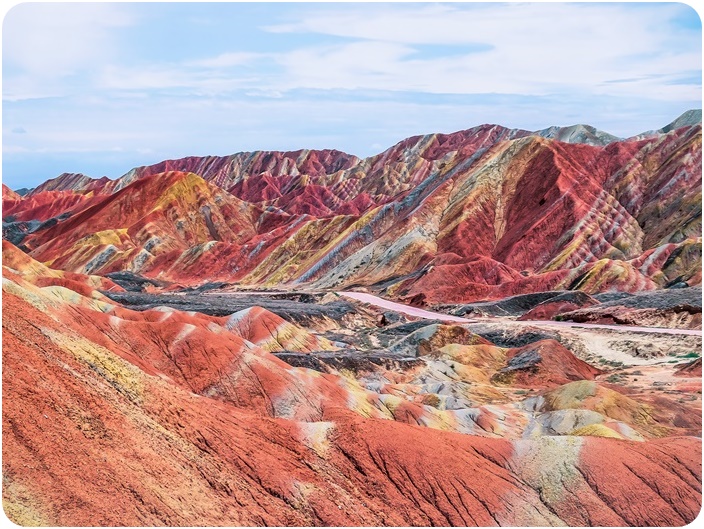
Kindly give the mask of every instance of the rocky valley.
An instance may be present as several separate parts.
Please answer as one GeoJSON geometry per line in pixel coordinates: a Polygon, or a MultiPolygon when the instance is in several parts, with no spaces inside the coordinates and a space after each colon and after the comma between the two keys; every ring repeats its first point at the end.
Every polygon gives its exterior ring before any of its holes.
{"type": "Polygon", "coordinates": [[[661,129],[622,139],[583,125],[530,132],[488,124],[455,133],[411,137],[365,160],[338,151],[254,152],[171,160],[131,170],[116,180],[65,173],[21,195],[3,185],[3,505],[6,516],[19,525],[312,526],[683,526],[695,520],[701,508],[702,391],[701,374],[701,111],[691,111],[661,129]]]}

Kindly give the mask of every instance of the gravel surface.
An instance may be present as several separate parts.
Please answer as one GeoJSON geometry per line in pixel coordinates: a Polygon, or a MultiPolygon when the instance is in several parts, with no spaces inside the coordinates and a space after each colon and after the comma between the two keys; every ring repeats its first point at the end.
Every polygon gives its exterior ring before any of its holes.
{"type": "Polygon", "coordinates": [[[356,350],[344,350],[332,352],[315,352],[308,354],[289,352],[272,353],[290,365],[297,367],[302,367],[322,372],[328,372],[330,367],[336,370],[347,370],[357,373],[368,371],[376,371],[381,367],[388,370],[405,370],[425,364],[422,359],[412,358],[402,358],[384,351],[373,352],[356,350]]]}
{"type": "Polygon", "coordinates": [[[152,309],[161,306],[165,306],[184,311],[193,311],[215,316],[225,316],[253,306],[259,306],[272,312],[289,321],[302,322],[324,317],[337,321],[341,320],[344,316],[358,312],[353,304],[344,300],[340,300],[325,304],[308,303],[286,299],[278,299],[266,294],[256,294],[250,293],[242,295],[214,294],[203,295],[199,294],[153,294],[138,292],[110,292],[104,291],[103,294],[131,309],[140,311],[152,309]]]}
{"type": "MultiPolygon", "coordinates": [[[[685,288],[671,289],[643,292],[622,297],[622,296],[604,299],[598,307],[622,306],[641,309],[645,308],[668,309],[678,306],[687,305],[701,309],[702,305],[702,287],[685,288]]],[[[600,299],[598,294],[595,298],[600,299]]]]}
{"type": "Polygon", "coordinates": [[[478,302],[466,304],[449,306],[451,313],[462,316],[466,315],[489,316],[506,316],[517,317],[522,315],[541,303],[552,299],[558,296],[568,293],[567,291],[548,291],[542,292],[512,296],[501,300],[478,302]]]}

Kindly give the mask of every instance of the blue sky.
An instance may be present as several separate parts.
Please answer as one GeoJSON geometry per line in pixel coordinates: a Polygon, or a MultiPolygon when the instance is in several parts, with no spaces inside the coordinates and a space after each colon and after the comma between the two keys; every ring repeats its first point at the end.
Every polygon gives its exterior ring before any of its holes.
{"type": "Polygon", "coordinates": [[[701,21],[692,7],[677,3],[392,4],[97,3],[89,4],[35,3],[17,5],[4,15],[2,38],[3,182],[12,187],[31,187],[64,171],[116,178],[138,165],[191,155],[224,155],[247,150],[334,148],[362,156],[374,154],[410,135],[466,129],[485,122],[534,130],[553,125],[587,123],[622,137],[664,125],[689,108],[701,108],[701,21]]]}

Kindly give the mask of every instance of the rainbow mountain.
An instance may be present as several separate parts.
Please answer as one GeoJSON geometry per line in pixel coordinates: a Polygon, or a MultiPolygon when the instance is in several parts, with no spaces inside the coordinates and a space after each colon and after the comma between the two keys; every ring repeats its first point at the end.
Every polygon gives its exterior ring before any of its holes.
{"type": "Polygon", "coordinates": [[[322,289],[366,288],[418,304],[496,299],[514,294],[553,289],[577,289],[592,293],[609,290],[641,291],[701,282],[701,111],[689,111],[667,126],[623,140],[588,126],[554,127],[534,132],[487,124],[451,134],[431,134],[409,138],[365,160],[339,151],[248,152],[225,156],[190,157],[134,168],[118,179],[95,179],[79,174],[62,174],[21,196],[3,186],[3,235],[40,262],[63,270],[100,275],[123,270],[184,286],[217,280],[249,286],[296,285],[322,289]]]}

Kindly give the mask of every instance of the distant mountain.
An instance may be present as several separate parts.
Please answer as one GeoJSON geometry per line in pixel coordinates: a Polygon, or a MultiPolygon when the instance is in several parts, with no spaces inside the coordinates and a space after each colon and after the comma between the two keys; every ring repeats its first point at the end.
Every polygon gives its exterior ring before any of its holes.
{"type": "Polygon", "coordinates": [[[190,157],[133,169],[117,180],[68,173],[42,184],[25,197],[3,197],[3,211],[22,221],[56,219],[51,226],[28,233],[21,242],[34,258],[69,271],[103,274],[123,269],[188,285],[216,279],[254,285],[292,283],[325,288],[370,287],[389,296],[427,303],[488,299],[537,290],[572,288],[588,291],[657,289],[677,280],[697,284],[701,282],[701,111],[690,111],[660,130],[623,140],[589,126],[553,127],[535,132],[487,124],[450,134],[431,134],[408,138],[379,154],[363,159],[338,151],[251,152],[219,157],[190,157]]]}
{"type": "Polygon", "coordinates": [[[639,134],[628,139],[640,139],[653,137],[668,133],[675,130],[699,125],[701,126],[702,120],[702,109],[690,109],[671,122],[659,129],[647,131],[639,134]]]}
{"type": "Polygon", "coordinates": [[[683,114],[667,125],[658,131],[662,133],[666,133],[684,127],[694,126],[702,123],[702,109],[693,109],[685,112],[683,114]]]}
{"type": "Polygon", "coordinates": [[[89,191],[100,185],[110,181],[107,177],[97,180],[80,173],[63,173],[57,177],[49,180],[32,189],[31,193],[36,194],[47,191],[89,191]]]}
{"type": "Polygon", "coordinates": [[[24,196],[31,192],[34,188],[20,188],[14,191],[21,196],[24,196]]]}
{"type": "Polygon", "coordinates": [[[603,146],[619,140],[620,138],[587,125],[575,125],[566,127],[551,127],[535,132],[539,136],[568,143],[578,143],[603,146]]]}

